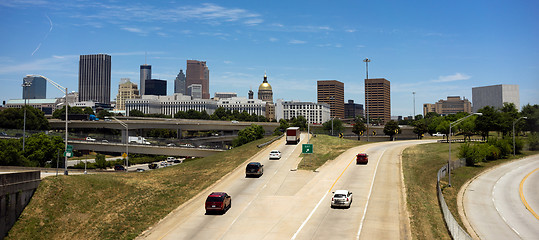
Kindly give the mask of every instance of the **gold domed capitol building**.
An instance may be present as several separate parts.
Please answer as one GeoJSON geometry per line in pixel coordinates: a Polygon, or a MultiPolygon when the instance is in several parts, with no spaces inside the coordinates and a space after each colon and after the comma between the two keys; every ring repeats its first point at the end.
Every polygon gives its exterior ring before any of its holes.
{"type": "Polygon", "coordinates": [[[259,86],[258,95],[258,99],[262,100],[266,102],[270,102],[273,103],[273,94],[271,85],[268,83],[266,74],[265,72],[263,83],[259,86]]]}
{"type": "Polygon", "coordinates": [[[266,118],[270,121],[274,119],[275,119],[275,107],[273,103],[273,93],[271,85],[268,82],[266,72],[264,75],[264,79],[262,84],[260,84],[258,91],[258,99],[259,99],[266,102],[266,118]]]}

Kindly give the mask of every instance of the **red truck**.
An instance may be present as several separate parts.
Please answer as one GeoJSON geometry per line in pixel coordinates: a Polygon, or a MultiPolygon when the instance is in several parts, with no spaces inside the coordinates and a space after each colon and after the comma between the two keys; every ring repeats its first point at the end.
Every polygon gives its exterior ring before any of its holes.
{"type": "Polygon", "coordinates": [[[288,127],[286,131],[286,140],[287,144],[296,144],[300,142],[300,132],[299,127],[288,127]]]}

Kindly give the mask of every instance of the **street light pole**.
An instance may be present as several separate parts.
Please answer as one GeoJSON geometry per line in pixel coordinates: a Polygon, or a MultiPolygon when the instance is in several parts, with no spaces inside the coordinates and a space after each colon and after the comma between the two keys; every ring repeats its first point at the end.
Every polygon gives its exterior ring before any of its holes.
{"type": "Polygon", "coordinates": [[[128,170],[129,164],[128,157],[129,159],[129,153],[128,149],[129,143],[129,133],[128,124],[125,123],[119,120],[113,116],[105,116],[105,118],[111,118],[118,122],[119,123],[124,127],[126,128],[125,140],[126,148],[126,171],[128,170]]]}
{"type": "Polygon", "coordinates": [[[63,92],[65,92],[65,100],[64,105],[66,109],[65,114],[65,149],[64,156],[65,154],[64,171],[64,175],[68,175],[67,164],[68,155],[67,157],[68,136],[68,89],[63,87],[55,82],[42,75],[38,75],[38,76],[43,78],[46,80],[59,90],[63,92]]]}
{"type": "Polygon", "coordinates": [[[448,186],[451,187],[451,148],[451,144],[452,126],[453,126],[470,117],[474,115],[482,116],[482,113],[474,113],[467,116],[457,120],[453,122],[450,122],[450,126],[448,138],[449,146],[449,151],[448,166],[447,164],[448,170],[448,186]]]}
{"type": "Polygon", "coordinates": [[[24,109],[23,132],[23,145],[22,149],[24,153],[25,150],[25,146],[26,128],[26,104],[27,100],[26,92],[26,88],[31,86],[31,83],[26,81],[24,81],[23,85],[22,83],[23,91],[24,105],[24,109]]]}
{"type": "Polygon", "coordinates": [[[516,122],[517,122],[521,119],[527,119],[527,117],[521,117],[519,118],[514,121],[513,122],[512,126],[513,147],[513,155],[516,156],[516,151],[515,134],[515,126],[516,122]]]}
{"type": "Polygon", "coordinates": [[[415,108],[415,96],[416,92],[413,92],[413,112],[414,114],[412,119],[415,120],[416,115],[415,108]]]}
{"type": "Polygon", "coordinates": [[[367,58],[366,58],[362,61],[366,63],[366,71],[365,88],[365,109],[367,121],[367,142],[369,142],[369,119],[368,102],[369,101],[367,87],[368,73],[368,63],[372,61],[371,60],[367,58]]]}

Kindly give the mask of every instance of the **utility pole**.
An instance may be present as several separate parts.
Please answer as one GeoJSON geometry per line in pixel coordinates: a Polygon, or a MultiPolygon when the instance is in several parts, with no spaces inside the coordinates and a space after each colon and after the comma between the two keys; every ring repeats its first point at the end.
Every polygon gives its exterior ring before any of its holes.
{"type": "Polygon", "coordinates": [[[371,60],[367,58],[366,58],[362,61],[366,63],[366,71],[365,88],[365,109],[367,121],[367,142],[369,142],[369,118],[368,103],[369,99],[368,98],[367,81],[369,79],[368,76],[368,63],[372,61],[371,60]]]}
{"type": "Polygon", "coordinates": [[[415,120],[416,113],[415,110],[415,96],[416,92],[413,92],[413,111],[414,115],[413,116],[413,120],[415,120]]]}

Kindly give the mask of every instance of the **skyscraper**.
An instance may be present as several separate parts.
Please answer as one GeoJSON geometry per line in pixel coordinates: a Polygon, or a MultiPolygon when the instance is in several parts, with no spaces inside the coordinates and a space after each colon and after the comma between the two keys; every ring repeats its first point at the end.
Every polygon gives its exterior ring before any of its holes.
{"type": "Polygon", "coordinates": [[[366,112],[369,118],[375,120],[380,120],[382,124],[384,124],[391,120],[391,113],[390,90],[390,81],[383,78],[377,78],[373,79],[365,79],[366,108],[366,112]]]}
{"type": "Polygon", "coordinates": [[[153,95],[166,96],[167,94],[167,82],[166,80],[154,79],[147,79],[149,80],[145,80],[146,88],[146,94],[144,95],[153,95]]]}
{"type": "Polygon", "coordinates": [[[205,61],[187,60],[186,79],[185,87],[187,87],[193,84],[202,84],[202,99],[210,99],[209,88],[209,70],[207,66],[205,61]]]}
{"type": "Polygon", "coordinates": [[[128,99],[140,98],[139,93],[139,91],[136,84],[131,82],[129,78],[121,78],[121,79],[118,90],[118,94],[116,98],[116,109],[119,110],[125,110],[125,101],[128,99]]]}
{"type": "Polygon", "coordinates": [[[92,101],[102,103],[110,103],[111,85],[111,56],[106,54],[96,54],[92,55],[80,55],[79,68],[79,101],[92,101]]]}
{"type": "Polygon", "coordinates": [[[145,92],[145,85],[146,87],[145,81],[151,79],[151,65],[145,64],[144,65],[140,65],[140,84],[139,82],[140,88],[140,95],[147,95],[145,92]]]}
{"type": "Polygon", "coordinates": [[[515,104],[516,109],[520,110],[519,85],[498,84],[500,85],[495,85],[478,87],[472,88],[472,94],[473,112],[476,112],[480,109],[486,106],[491,106],[497,108],[502,108],[504,103],[511,103],[515,104]]]}
{"type": "Polygon", "coordinates": [[[23,88],[23,99],[46,99],[46,79],[40,76],[36,75],[27,75],[27,76],[23,78],[23,84],[26,83],[30,83],[30,86],[23,88]]]}
{"type": "Polygon", "coordinates": [[[180,71],[177,76],[174,83],[174,93],[180,93],[185,95],[186,93],[186,77],[181,68],[180,71]]]}
{"type": "Polygon", "coordinates": [[[326,103],[330,105],[330,117],[333,118],[340,118],[340,119],[344,118],[344,83],[336,80],[321,80],[317,82],[317,99],[318,103],[326,103]]]}

